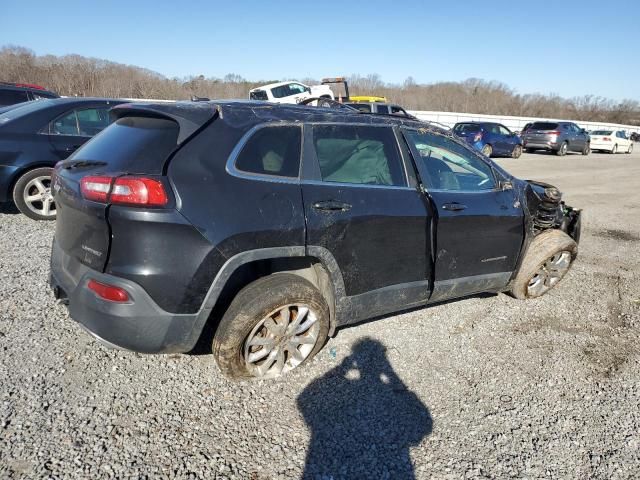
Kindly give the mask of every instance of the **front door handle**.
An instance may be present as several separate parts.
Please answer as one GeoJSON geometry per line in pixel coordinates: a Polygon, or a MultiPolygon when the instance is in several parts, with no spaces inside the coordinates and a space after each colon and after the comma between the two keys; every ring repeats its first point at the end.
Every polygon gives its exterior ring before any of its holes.
{"type": "Polygon", "coordinates": [[[460,211],[466,209],[467,207],[466,205],[455,202],[451,202],[453,203],[447,203],[442,206],[443,209],[451,211],[460,211]]]}
{"type": "Polygon", "coordinates": [[[351,209],[352,205],[343,202],[335,201],[320,201],[316,202],[312,205],[314,209],[326,211],[347,211],[351,209]]]}

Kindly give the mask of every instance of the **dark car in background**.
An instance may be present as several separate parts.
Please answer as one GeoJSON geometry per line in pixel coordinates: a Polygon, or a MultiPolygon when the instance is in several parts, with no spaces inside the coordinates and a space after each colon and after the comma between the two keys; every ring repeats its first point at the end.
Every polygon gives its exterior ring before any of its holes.
{"type": "Polygon", "coordinates": [[[47,99],[28,103],[4,110],[0,114],[0,203],[13,201],[20,212],[35,220],[54,220],[56,215],[56,207],[50,191],[52,167],[59,161],[65,159],[88,140],[110,124],[109,110],[114,106],[124,101],[94,98],[61,98],[59,99],[47,99]]]}
{"type": "Polygon", "coordinates": [[[0,107],[16,104],[29,101],[55,98],[59,98],[59,95],[53,92],[47,90],[43,87],[35,84],[16,83],[0,82],[0,107]]]}
{"type": "Polygon", "coordinates": [[[490,122],[460,122],[453,126],[453,133],[461,138],[488,157],[495,156],[509,156],[513,158],[519,158],[522,153],[522,145],[519,137],[502,124],[490,122]]]}
{"type": "Polygon", "coordinates": [[[588,133],[573,122],[555,122],[541,121],[539,122],[533,122],[522,135],[522,143],[527,152],[531,153],[537,150],[544,150],[553,152],[560,156],[564,156],[568,151],[579,152],[587,156],[590,152],[590,138],[588,133]]]}
{"type": "Polygon", "coordinates": [[[421,122],[392,115],[366,115],[354,110],[247,102],[140,103],[115,107],[111,113],[117,119],[102,133],[54,169],[54,193],[59,209],[52,249],[50,282],[56,297],[68,305],[70,315],[105,343],[145,353],[187,352],[195,346],[208,323],[214,338],[206,337],[223,374],[235,378],[271,378],[300,366],[320,350],[336,328],[370,318],[476,293],[508,291],[518,299],[540,297],[560,282],[576,257],[580,232],[580,212],[563,203],[560,192],[551,185],[517,179],[451,133],[421,122]]]}

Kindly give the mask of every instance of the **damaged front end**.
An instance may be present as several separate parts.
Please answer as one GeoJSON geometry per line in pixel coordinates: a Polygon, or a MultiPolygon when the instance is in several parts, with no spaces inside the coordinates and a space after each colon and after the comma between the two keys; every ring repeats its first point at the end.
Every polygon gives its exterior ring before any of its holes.
{"type": "Polygon", "coordinates": [[[529,212],[531,220],[530,225],[534,236],[545,230],[552,229],[559,229],[565,232],[577,243],[579,243],[581,230],[581,210],[566,205],[562,198],[562,194],[556,187],[542,182],[527,180],[526,182],[527,186],[525,190],[526,198],[526,202],[529,212]]]}

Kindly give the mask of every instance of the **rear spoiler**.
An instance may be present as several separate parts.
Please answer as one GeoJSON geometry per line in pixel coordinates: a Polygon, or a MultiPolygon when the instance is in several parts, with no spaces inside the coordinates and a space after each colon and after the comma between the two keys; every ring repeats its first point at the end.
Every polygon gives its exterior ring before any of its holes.
{"type": "Polygon", "coordinates": [[[179,145],[192,135],[204,125],[217,116],[218,112],[218,105],[208,102],[184,102],[162,103],[136,103],[138,102],[117,105],[111,109],[110,114],[114,120],[128,116],[146,116],[167,118],[176,122],[179,126],[179,134],[177,140],[177,144],[179,145]]]}

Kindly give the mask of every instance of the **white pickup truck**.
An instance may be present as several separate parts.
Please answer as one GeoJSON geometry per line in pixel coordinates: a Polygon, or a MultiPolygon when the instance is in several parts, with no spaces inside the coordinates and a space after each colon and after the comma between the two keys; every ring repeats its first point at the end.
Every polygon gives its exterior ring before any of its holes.
{"type": "Polygon", "coordinates": [[[328,85],[320,85],[308,86],[298,82],[289,81],[274,83],[252,89],[249,93],[249,98],[253,100],[270,101],[268,102],[295,104],[300,102],[308,98],[328,98],[334,101],[335,97],[328,85]]]}

